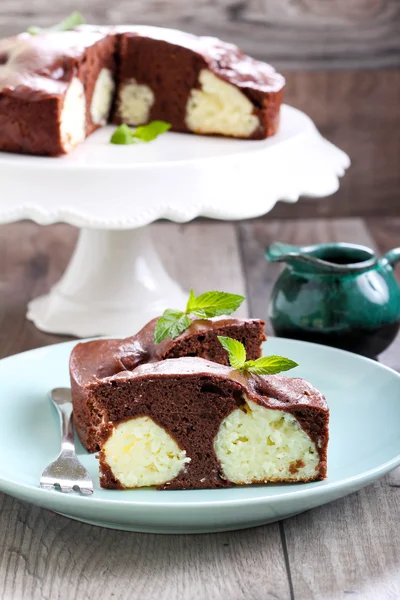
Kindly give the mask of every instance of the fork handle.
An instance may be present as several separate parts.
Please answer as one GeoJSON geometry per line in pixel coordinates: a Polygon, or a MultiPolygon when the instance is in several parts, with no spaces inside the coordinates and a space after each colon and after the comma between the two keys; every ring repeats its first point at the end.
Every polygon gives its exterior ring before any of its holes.
{"type": "Polygon", "coordinates": [[[57,406],[61,417],[62,439],[61,443],[61,447],[63,451],[67,451],[75,453],[74,436],[72,424],[73,417],[72,416],[72,410],[65,406],[57,406]]]}
{"type": "Polygon", "coordinates": [[[69,388],[57,388],[52,390],[51,395],[52,401],[58,412],[60,418],[62,438],[61,443],[61,449],[70,453],[75,453],[74,436],[72,424],[72,411],[71,394],[69,388]]]}

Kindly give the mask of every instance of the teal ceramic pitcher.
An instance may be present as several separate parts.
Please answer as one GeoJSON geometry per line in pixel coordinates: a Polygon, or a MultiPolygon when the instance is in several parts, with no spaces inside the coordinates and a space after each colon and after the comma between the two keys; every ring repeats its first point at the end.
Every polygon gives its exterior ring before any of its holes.
{"type": "Polygon", "coordinates": [[[400,289],[395,277],[394,268],[400,257],[400,248],[395,248],[379,259],[368,247],[345,243],[337,243],[298,247],[277,242],[269,246],[265,252],[269,261],[285,262],[287,266],[278,279],[273,290],[270,306],[270,318],[276,335],[320,343],[359,353],[374,358],[391,344],[400,329],[400,289]]]}

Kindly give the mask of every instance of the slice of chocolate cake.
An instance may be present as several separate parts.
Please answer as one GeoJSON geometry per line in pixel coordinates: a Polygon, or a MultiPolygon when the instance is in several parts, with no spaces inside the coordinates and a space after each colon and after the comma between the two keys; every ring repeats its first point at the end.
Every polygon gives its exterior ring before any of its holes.
{"type": "Polygon", "coordinates": [[[70,372],[75,426],[82,443],[90,453],[98,450],[98,428],[102,421],[102,415],[97,415],[92,407],[88,407],[88,385],[99,379],[103,379],[123,371],[131,371],[141,364],[184,356],[196,356],[227,365],[228,357],[218,340],[218,336],[226,336],[239,340],[245,345],[248,359],[257,359],[261,354],[261,344],[265,339],[264,328],[265,322],[255,319],[241,319],[226,317],[217,317],[210,319],[197,319],[192,321],[191,326],[173,340],[167,338],[159,344],[154,344],[154,331],[158,319],[151,320],[138,334],[128,338],[100,340],[77,344],[71,353],[70,364],[70,372]]]}
{"type": "Polygon", "coordinates": [[[119,80],[116,107],[115,122],[136,125],[144,124],[151,120],[163,120],[169,122],[175,131],[222,135],[239,138],[262,139],[276,133],[279,125],[279,113],[285,81],[270,65],[255,60],[244,54],[235,46],[210,37],[200,37],[179,31],[155,27],[136,26],[128,28],[121,28],[119,80]]]}
{"type": "Polygon", "coordinates": [[[34,36],[27,33],[0,41],[0,149],[6,151],[56,156],[68,152],[88,135],[108,121],[114,95],[115,57],[117,37],[105,31],[88,30],[45,33],[34,36]]]}
{"type": "Polygon", "coordinates": [[[324,396],[306,381],[277,375],[270,376],[245,374],[200,358],[187,357],[144,364],[133,371],[126,371],[105,379],[95,381],[88,386],[88,406],[93,419],[98,419],[100,423],[98,435],[101,441],[100,466],[102,487],[119,489],[149,486],[156,486],[160,489],[185,489],[226,487],[236,484],[312,481],[322,479],[326,476],[329,410],[324,396]]]}

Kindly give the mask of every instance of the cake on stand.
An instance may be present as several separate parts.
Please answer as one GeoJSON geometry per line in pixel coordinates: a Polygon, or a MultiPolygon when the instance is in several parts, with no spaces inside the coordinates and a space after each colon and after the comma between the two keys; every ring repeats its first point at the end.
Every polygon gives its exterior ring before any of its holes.
{"type": "Polygon", "coordinates": [[[151,243],[147,225],[160,218],[184,223],[200,216],[228,220],[258,217],[270,211],[278,200],[294,202],[302,195],[321,197],[327,196],[338,190],[338,180],[350,163],[348,156],[321,136],[311,120],[303,112],[283,105],[280,131],[276,136],[262,141],[248,141],[169,133],[148,144],[117,146],[108,143],[114,127],[106,127],[98,131],[68,156],[57,158],[0,154],[0,179],[3,185],[0,200],[0,223],[29,219],[43,225],[64,221],[81,229],[77,245],[65,273],[49,293],[30,302],[27,315],[40,330],[86,337],[101,335],[126,335],[137,330],[168,307],[183,308],[188,295],[167,274],[151,243]]]}

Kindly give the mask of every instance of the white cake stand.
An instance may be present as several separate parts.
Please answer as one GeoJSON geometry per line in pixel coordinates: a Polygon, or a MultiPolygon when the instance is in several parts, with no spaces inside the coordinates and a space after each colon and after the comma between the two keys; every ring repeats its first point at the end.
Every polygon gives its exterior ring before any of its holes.
{"type": "Polygon", "coordinates": [[[0,223],[31,219],[42,225],[65,221],[82,229],[72,258],[63,276],[49,293],[30,302],[27,315],[41,330],[85,337],[100,335],[122,335],[136,330],[167,307],[183,308],[187,296],[165,271],[151,243],[146,226],[157,219],[163,218],[178,222],[186,222],[200,215],[218,219],[240,219],[260,216],[270,211],[278,200],[294,202],[302,195],[324,197],[338,190],[338,178],[350,164],[348,156],[321,136],[310,119],[298,110],[284,105],[280,133],[265,141],[243,141],[168,133],[151,143],[132,146],[116,146],[108,143],[113,127],[107,127],[97,132],[69,156],[59,158],[31,157],[4,153],[0,155],[0,223]]]}

